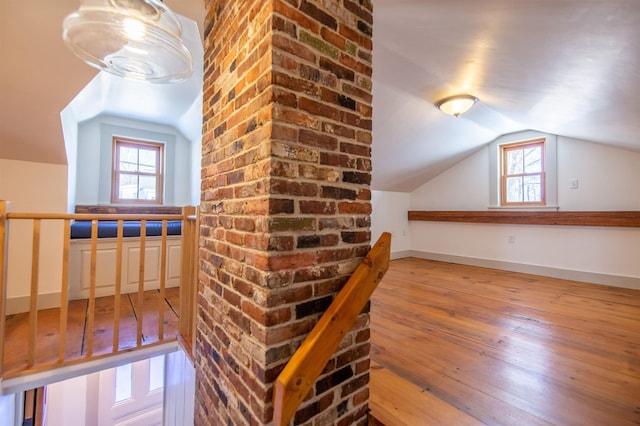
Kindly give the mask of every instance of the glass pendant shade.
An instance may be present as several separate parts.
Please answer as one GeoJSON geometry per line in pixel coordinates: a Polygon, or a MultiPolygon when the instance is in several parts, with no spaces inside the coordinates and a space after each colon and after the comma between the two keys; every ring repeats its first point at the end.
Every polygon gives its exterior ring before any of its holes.
{"type": "Polygon", "coordinates": [[[457,117],[461,114],[469,110],[478,100],[476,97],[469,95],[463,94],[465,95],[457,95],[448,97],[443,99],[439,101],[435,104],[440,110],[446,113],[457,117]]]}
{"type": "Polygon", "coordinates": [[[63,39],[70,50],[89,65],[122,77],[159,83],[170,83],[182,81],[193,73],[193,62],[191,54],[182,40],[182,27],[177,17],[160,0],[83,0],[79,9],[66,17],[63,23],[63,39]]]}

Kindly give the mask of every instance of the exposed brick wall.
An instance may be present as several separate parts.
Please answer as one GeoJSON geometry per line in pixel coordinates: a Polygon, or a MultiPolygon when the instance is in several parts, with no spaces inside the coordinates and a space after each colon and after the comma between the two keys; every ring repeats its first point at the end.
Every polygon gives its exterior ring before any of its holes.
{"type": "MultiPolygon", "coordinates": [[[[272,382],[369,249],[370,240],[371,116],[372,5],[370,0],[206,0],[204,110],[199,295],[198,302],[196,424],[265,424],[272,420],[272,382]]],[[[295,415],[295,424],[366,424],[368,393],[369,349],[368,313],[364,312],[295,415]]]]}

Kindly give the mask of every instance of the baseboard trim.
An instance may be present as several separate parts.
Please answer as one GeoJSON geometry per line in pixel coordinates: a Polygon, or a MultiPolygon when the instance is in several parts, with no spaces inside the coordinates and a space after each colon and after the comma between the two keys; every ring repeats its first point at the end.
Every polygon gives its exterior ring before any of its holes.
{"type": "MultiPolygon", "coordinates": [[[[30,310],[30,296],[19,296],[17,297],[11,297],[7,298],[6,309],[7,315],[22,313],[30,310]]],[[[39,294],[37,305],[39,309],[59,308],[60,306],[61,292],[56,292],[52,293],[39,294]]]]}
{"type": "Polygon", "coordinates": [[[437,253],[413,250],[409,250],[410,255],[405,257],[414,257],[424,259],[476,266],[515,272],[531,274],[561,279],[591,283],[631,289],[640,290],[640,278],[607,274],[596,273],[572,270],[550,267],[510,262],[437,253]]]}
{"type": "Polygon", "coordinates": [[[402,250],[404,251],[400,251],[392,252],[390,255],[390,259],[393,260],[409,257],[413,257],[413,251],[411,250],[402,250]]]}

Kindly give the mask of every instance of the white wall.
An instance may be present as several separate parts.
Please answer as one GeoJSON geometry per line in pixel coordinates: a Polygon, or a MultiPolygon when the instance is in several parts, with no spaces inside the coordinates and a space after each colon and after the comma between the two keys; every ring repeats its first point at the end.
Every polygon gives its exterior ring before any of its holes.
{"type": "Polygon", "coordinates": [[[410,203],[410,194],[406,193],[383,191],[372,191],[371,237],[373,245],[383,232],[390,232],[392,236],[391,253],[393,258],[410,249],[409,224],[407,217],[407,213],[410,203]]]}
{"type": "Polygon", "coordinates": [[[99,373],[94,373],[89,375],[83,375],[48,385],[46,388],[47,407],[45,417],[45,425],[50,426],[75,425],[77,426],[92,424],[86,420],[91,418],[95,419],[97,416],[88,416],[87,411],[88,405],[87,400],[95,395],[88,392],[89,388],[88,384],[91,379],[96,380],[99,373]]]}
{"type": "MultiPolygon", "coordinates": [[[[488,260],[487,266],[504,266],[506,270],[521,265],[536,267],[539,273],[558,271],[576,271],[593,275],[591,282],[606,282],[627,287],[640,288],[640,228],[581,227],[475,224],[411,221],[409,225],[411,240],[411,248],[416,255],[435,258],[445,255],[455,260],[478,264],[478,260],[488,260]],[[508,243],[508,236],[513,236],[515,243],[508,243]]],[[[558,136],[557,144],[558,192],[559,210],[640,210],[640,153],[558,136]],[[579,179],[578,189],[569,189],[570,179],[579,179]]],[[[410,196],[410,210],[486,210],[489,205],[489,149],[482,149],[412,192],[410,196]]],[[[581,280],[589,281],[588,276],[580,275],[581,280]]],[[[528,271],[536,272],[535,268],[528,271]]]]}
{"type": "Polygon", "coordinates": [[[192,141],[191,146],[191,174],[190,178],[191,184],[191,189],[190,204],[194,206],[200,206],[201,190],[201,181],[202,177],[201,173],[202,153],[202,138],[192,141]]]}
{"type": "Polygon", "coordinates": [[[410,210],[486,210],[489,204],[488,198],[490,189],[489,180],[488,146],[483,148],[419,187],[410,194],[410,210]]]}
{"type": "Polygon", "coordinates": [[[163,204],[176,206],[191,205],[197,202],[199,198],[193,200],[194,186],[199,190],[199,178],[195,183],[192,169],[193,153],[193,145],[199,145],[189,141],[172,127],[168,126],[104,115],[95,118],[80,124],[78,128],[77,159],[77,178],[75,196],[76,205],[110,204],[112,149],[112,139],[114,135],[131,138],[165,143],[165,175],[163,204]]]}
{"type": "Polygon", "coordinates": [[[586,142],[568,138],[559,137],[558,150],[558,193],[561,210],[640,210],[640,152],[616,149],[604,145],[586,142]],[[578,189],[570,189],[570,179],[578,179],[578,189]]]}
{"type": "Polygon", "coordinates": [[[77,153],[78,131],[77,121],[73,118],[73,111],[66,107],[60,114],[61,122],[65,145],[65,149],[68,167],[67,174],[67,213],[73,213],[76,203],[75,203],[77,176],[77,153]]]}
{"type": "Polygon", "coordinates": [[[195,393],[195,369],[182,349],[177,351],[166,355],[165,368],[164,409],[164,425],[169,426],[176,426],[189,425],[194,423],[195,393]]]}
{"type": "Polygon", "coordinates": [[[9,394],[7,395],[0,395],[0,419],[2,419],[3,425],[10,426],[16,425],[21,423],[16,422],[16,394],[9,394]]]}
{"type": "MultiPolygon", "coordinates": [[[[10,212],[67,213],[67,166],[0,159],[0,199],[10,201],[10,212]]],[[[31,275],[32,220],[15,220],[10,223],[9,240],[7,299],[18,298],[26,298],[29,294],[31,275]]],[[[60,279],[61,275],[63,230],[62,225],[44,221],[42,224],[40,249],[39,293],[54,296],[60,292],[60,279]]],[[[15,301],[9,300],[7,307],[8,312],[12,313],[15,301]]]]}

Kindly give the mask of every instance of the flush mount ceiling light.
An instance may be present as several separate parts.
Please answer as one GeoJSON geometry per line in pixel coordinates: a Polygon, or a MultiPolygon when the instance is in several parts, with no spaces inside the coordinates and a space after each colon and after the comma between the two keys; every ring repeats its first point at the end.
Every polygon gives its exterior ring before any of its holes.
{"type": "Polygon", "coordinates": [[[73,53],[91,66],[122,77],[158,83],[172,83],[181,81],[189,77],[193,71],[193,62],[191,54],[182,40],[182,27],[176,15],[159,0],[82,0],[80,9],[66,17],[63,23],[63,40],[73,53]]]}
{"type": "Polygon", "coordinates": [[[479,99],[475,97],[470,95],[464,94],[447,97],[437,102],[435,105],[437,107],[442,111],[446,113],[457,117],[462,114],[469,110],[479,99]]]}

